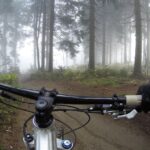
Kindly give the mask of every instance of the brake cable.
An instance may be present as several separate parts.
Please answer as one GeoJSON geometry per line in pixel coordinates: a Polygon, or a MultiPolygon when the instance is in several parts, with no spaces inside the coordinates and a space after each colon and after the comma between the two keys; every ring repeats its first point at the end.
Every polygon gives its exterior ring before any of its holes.
{"type": "MultiPolygon", "coordinates": [[[[65,111],[63,112],[72,111],[81,112],[85,113],[85,114],[88,118],[88,120],[82,125],[78,127],[73,129],[74,132],[82,128],[88,124],[90,122],[91,118],[88,112],[84,111],[88,109],[81,109],[77,107],[69,105],[63,105],[59,104],[55,106],[60,106],[74,108],[72,109],[54,109],[54,111],[65,111]]],[[[72,132],[72,130],[67,132],[63,135],[66,135],[72,132]]]]}

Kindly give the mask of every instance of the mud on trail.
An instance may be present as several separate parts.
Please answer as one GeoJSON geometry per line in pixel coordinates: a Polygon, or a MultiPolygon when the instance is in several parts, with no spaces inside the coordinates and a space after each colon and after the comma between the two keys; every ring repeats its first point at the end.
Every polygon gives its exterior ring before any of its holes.
{"type": "MultiPolygon", "coordinates": [[[[81,129],[76,132],[77,136],[77,144],[74,150],[150,150],[150,115],[140,114],[133,120],[114,120],[109,116],[104,116],[97,114],[92,114],[90,123],[85,127],[81,129]]],[[[121,87],[93,87],[81,85],[77,83],[71,82],[58,82],[36,81],[32,81],[28,82],[25,82],[21,85],[24,87],[39,89],[44,85],[47,88],[51,89],[55,88],[61,93],[80,95],[97,96],[112,96],[112,94],[117,93],[118,95],[125,94],[134,94],[137,89],[137,85],[125,85],[121,87]]],[[[22,127],[24,122],[31,114],[21,111],[17,111],[16,116],[12,116],[15,120],[10,129],[10,132],[3,133],[2,141],[5,146],[7,150],[26,150],[22,141],[22,127]]],[[[73,128],[82,124],[86,119],[86,115],[79,113],[65,113],[57,113],[55,116],[65,122],[69,123],[73,128]]],[[[27,108],[33,109],[30,105],[26,105],[27,108]]]]}

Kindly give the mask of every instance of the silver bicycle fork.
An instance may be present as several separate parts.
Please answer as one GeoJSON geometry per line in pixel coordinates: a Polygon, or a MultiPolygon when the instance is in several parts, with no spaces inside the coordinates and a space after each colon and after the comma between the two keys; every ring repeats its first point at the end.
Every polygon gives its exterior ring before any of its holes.
{"type": "Polygon", "coordinates": [[[54,121],[53,122],[49,127],[45,128],[41,128],[37,127],[35,123],[33,123],[34,125],[34,134],[33,136],[30,134],[27,135],[29,140],[28,141],[24,139],[23,140],[27,148],[27,149],[32,150],[71,150],[73,146],[73,143],[69,140],[65,140],[56,138],[56,129],[54,121]],[[33,138],[30,137],[32,136],[33,138]]]}

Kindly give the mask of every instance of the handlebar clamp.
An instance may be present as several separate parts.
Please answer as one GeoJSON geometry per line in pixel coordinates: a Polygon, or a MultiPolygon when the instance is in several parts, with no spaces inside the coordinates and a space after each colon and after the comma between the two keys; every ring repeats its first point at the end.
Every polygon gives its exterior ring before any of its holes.
{"type": "Polygon", "coordinates": [[[35,108],[36,108],[35,121],[38,126],[38,127],[42,128],[46,128],[46,127],[50,126],[51,122],[52,124],[53,118],[51,114],[53,109],[53,105],[54,99],[53,97],[41,96],[39,96],[38,100],[37,100],[35,108]]]}

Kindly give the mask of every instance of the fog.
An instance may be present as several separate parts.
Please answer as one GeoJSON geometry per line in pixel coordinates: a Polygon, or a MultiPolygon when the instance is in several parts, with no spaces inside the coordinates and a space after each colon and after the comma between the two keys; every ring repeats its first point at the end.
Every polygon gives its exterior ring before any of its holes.
{"type": "MultiPolygon", "coordinates": [[[[31,69],[32,69],[34,63],[33,58],[33,48],[32,39],[28,40],[26,40],[23,45],[25,46],[20,46],[18,51],[19,57],[19,66],[21,73],[26,73],[31,69]]],[[[67,53],[60,51],[56,49],[54,51],[54,68],[58,69],[59,68],[61,67],[65,68],[69,68],[71,67],[75,68],[79,65],[84,65],[83,57],[84,57],[83,53],[81,52],[78,53],[76,57],[72,59],[67,53]]]]}
{"type": "MultiPolygon", "coordinates": [[[[71,68],[75,69],[79,66],[85,65],[84,63],[84,59],[83,59],[85,56],[83,50],[83,48],[80,48],[79,52],[74,58],[70,57],[69,53],[67,53],[63,51],[57,50],[59,49],[54,49],[54,68],[58,69],[58,68],[62,67],[65,68],[71,68]]],[[[20,46],[17,51],[18,51],[19,57],[19,66],[20,70],[22,73],[26,73],[31,69],[32,69],[34,63],[33,56],[33,51],[34,45],[33,47],[33,42],[32,38],[25,40],[20,46]]],[[[135,54],[134,48],[135,50],[135,36],[133,33],[132,38],[132,43],[131,48],[133,51],[131,53],[131,64],[135,63],[134,62],[135,54]]],[[[121,57],[120,57],[117,59],[119,64],[121,61],[121,57]]]]}
{"type": "Polygon", "coordinates": [[[132,68],[132,73],[136,76],[141,76],[143,73],[148,75],[150,70],[150,25],[149,20],[150,8],[150,4],[149,0],[117,0],[113,1],[109,0],[72,0],[68,1],[64,0],[43,0],[45,1],[38,0],[34,1],[30,0],[22,1],[24,0],[0,0],[0,28],[0,60],[1,72],[13,72],[17,71],[21,72],[36,71],[44,71],[52,73],[57,68],[85,69],[94,70],[97,68],[103,68],[115,66],[128,67],[132,68]]]}

